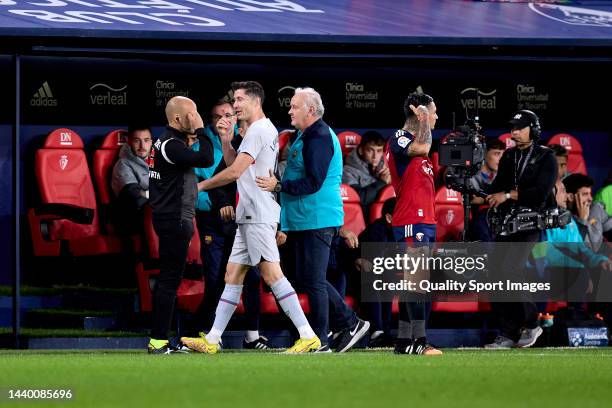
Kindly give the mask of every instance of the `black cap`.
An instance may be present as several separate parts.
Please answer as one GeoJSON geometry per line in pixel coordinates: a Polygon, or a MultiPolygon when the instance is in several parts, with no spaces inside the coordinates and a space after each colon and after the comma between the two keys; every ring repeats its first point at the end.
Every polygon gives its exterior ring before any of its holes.
{"type": "Polygon", "coordinates": [[[522,110],[515,113],[513,117],[508,123],[516,129],[521,129],[527,127],[532,127],[537,126],[539,121],[537,117],[532,111],[522,110]]]}

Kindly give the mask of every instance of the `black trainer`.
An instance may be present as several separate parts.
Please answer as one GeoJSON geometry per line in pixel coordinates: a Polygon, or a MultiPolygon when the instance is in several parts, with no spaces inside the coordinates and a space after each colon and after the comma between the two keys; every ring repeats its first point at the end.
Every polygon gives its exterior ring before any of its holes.
{"type": "Polygon", "coordinates": [[[393,347],[394,345],[394,341],[392,337],[386,333],[383,332],[374,338],[370,338],[369,342],[368,343],[368,348],[382,348],[393,347]]]}
{"type": "Polygon", "coordinates": [[[313,352],[316,353],[331,353],[332,351],[330,348],[330,346],[326,344],[327,345],[322,345],[320,348],[313,352]]]}
{"type": "Polygon", "coordinates": [[[251,342],[248,342],[245,338],[243,341],[243,348],[245,349],[249,349],[264,350],[269,349],[268,340],[265,336],[260,336],[259,338],[251,342]]]}
{"type": "Polygon", "coordinates": [[[425,355],[442,355],[443,353],[428,343],[427,342],[425,337],[422,337],[415,340],[409,339],[397,339],[394,351],[395,354],[402,354],[425,355]]]}
{"type": "Polygon", "coordinates": [[[394,353],[397,354],[413,354],[412,351],[414,343],[412,339],[397,338],[394,349],[394,353]]]}
{"type": "Polygon", "coordinates": [[[328,337],[328,344],[330,349],[336,349],[339,343],[341,336],[342,332],[335,332],[335,333],[330,331],[328,337]]]}
{"type": "Polygon", "coordinates": [[[430,344],[426,342],[426,337],[420,337],[414,341],[414,354],[423,355],[443,355],[442,351],[436,348],[430,344]]]}
{"type": "Polygon", "coordinates": [[[365,335],[367,334],[370,326],[370,322],[359,319],[353,328],[343,330],[339,337],[338,342],[336,348],[336,352],[341,353],[348,351],[351,348],[365,335]]]}

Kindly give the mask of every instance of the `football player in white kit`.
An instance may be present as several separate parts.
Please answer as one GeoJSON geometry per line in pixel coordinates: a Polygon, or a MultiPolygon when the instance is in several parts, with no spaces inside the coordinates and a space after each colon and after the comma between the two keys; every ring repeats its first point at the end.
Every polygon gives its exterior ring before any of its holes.
{"type": "Polygon", "coordinates": [[[287,350],[288,353],[304,353],[317,351],[321,344],[308,322],[300,305],[296,292],[284,275],[280,267],[280,258],[276,240],[276,234],[280,213],[280,207],[271,192],[264,191],[256,185],[256,176],[268,176],[276,167],[278,152],[278,133],[275,127],[265,115],[262,108],[264,93],[262,86],[253,81],[231,83],[234,96],[233,106],[239,121],[245,121],[248,129],[238,150],[234,150],[230,143],[233,133],[229,121],[222,119],[218,122],[217,126],[222,142],[223,153],[227,168],[211,178],[198,183],[198,189],[207,190],[237,181],[239,199],[236,211],[236,221],[238,228],[225,275],[225,287],[217,306],[213,327],[208,334],[201,333],[200,337],[181,337],[182,343],[194,351],[205,353],[216,353],[219,349],[220,338],[239,303],[245,275],[251,266],[258,265],[263,279],[270,287],[279,304],[298,330],[300,337],[292,347],[287,350]]]}

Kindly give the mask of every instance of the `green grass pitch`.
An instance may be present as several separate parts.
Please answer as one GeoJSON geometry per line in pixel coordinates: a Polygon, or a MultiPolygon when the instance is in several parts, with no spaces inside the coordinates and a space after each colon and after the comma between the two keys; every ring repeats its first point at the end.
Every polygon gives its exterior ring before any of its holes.
{"type": "Polygon", "coordinates": [[[503,351],[468,350],[447,350],[441,357],[397,356],[390,351],[356,351],[343,354],[313,355],[285,355],[268,352],[223,352],[217,355],[148,355],[143,351],[0,351],[0,406],[53,406],[48,401],[16,402],[7,400],[8,389],[71,389],[74,396],[72,401],[55,402],[55,406],[66,407],[97,406],[116,407],[291,407],[471,407],[599,407],[612,405],[612,349],[531,349],[503,351]]]}

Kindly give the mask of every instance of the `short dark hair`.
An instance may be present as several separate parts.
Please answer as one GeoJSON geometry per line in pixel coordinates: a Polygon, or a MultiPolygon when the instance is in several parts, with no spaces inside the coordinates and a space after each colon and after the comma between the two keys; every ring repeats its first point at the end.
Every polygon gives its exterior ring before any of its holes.
{"type": "Polygon", "coordinates": [[[492,150],[502,150],[502,151],[506,149],[506,144],[497,138],[487,138],[485,142],[487,151],[492,150]]]}
{"type": "Polygon", "coordinates": [[[239,89],[243,89],[247,95],[252,97],[254,96],[259,98],[262,105],[263,105],[265,97],[264,89],[261,84],[255,81],[236,81],[231,84],[231,88],[233,92],[239,89]]]}
{"type": "Polygon", "coordinates": [[[404,111],[406,119],[411,118],[409,117],[414,116],[414,112],[410,109],[410,105],[412,105],[416,108],[420,105],[427,106],[433,102],[433,98],[427,94],[421,93],[416,93],[416,92],[408,95],[404,103],[404,111]]]}
{"type": "Polygon", "coordinates": [[[225,98],[218,99],[211,107],[210,111],[212,112],[213,109],[219,106],[225,105],[227,104],[231,106],[232,106],[232,104],[228,97],[223,97],[225,98]]]}
{"type": "Polygon", "coordinates": [[[568,153],[567,149],[563,146],[558,144],[552,144],[548,146],[554,152],[555,156],[560,157],[568,157],[568,153]]]}
{"type": "Polygon", "coordinates": [[[134,133],[137,131],[142,131],[146,130],[150,133],[152,133],[149,125],[140,123],[136,123],[134,124],[129,124],[127,132],[128,138],[133,137],[134,133]]]}
{"type": "Polygon", "coordinates": [[[586,187],[592,187],[594,184],[594,179],[586,175],[579,173],[575,173],[569,175],[562,180],[565,186],[567,193],[574,194],[581,188],[586,187]]]}
{"type": "Polygon", "coordinates": [[[371,130],[364,133],[359,144],[359,147],[362,147],[369,143],[372,143],[377,146],[384,146],[386,143],[386,141],[380,133],[376,131],[371,130]]]}
{"type": "Polygon", "coordinates": [[[386,214],[393,215],[396,204],[396,199],[397,198],[393,197],[388,199],[384,202],[382,209],[382,216],[384,217],[386,214]]]}

